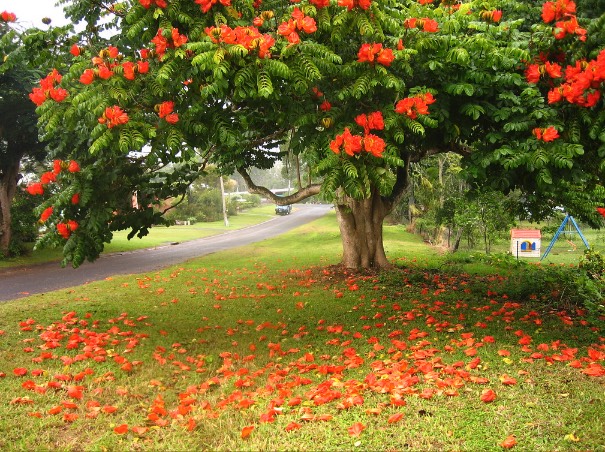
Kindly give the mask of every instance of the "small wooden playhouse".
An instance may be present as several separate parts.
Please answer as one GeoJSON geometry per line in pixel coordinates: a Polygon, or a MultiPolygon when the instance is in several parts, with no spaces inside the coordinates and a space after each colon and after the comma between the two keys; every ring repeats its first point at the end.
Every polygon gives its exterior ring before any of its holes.
{"type": "Polygon", "coordinates": [[[511,229],[511,254],[516,257],[524,257],[528,258],[541,256],[541,231],[538,229],[511,229]]]}

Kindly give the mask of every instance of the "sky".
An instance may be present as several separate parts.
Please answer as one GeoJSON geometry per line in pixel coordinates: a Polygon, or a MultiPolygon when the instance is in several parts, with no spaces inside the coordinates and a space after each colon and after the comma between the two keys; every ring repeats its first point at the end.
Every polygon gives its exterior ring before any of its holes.
{"type": "Polygon", "coordinates": [[[42,22],[43,17],[48,17],[52,19],[52,25],[58,26],[67,24],[69,22],[65,19],[61,6],[55,6],[57,0],[0,0],[0,12],[5,11],[15,13],[17,17],[17,23],[21,25],[25,28],[34,27],[43,28],[47,27],[42,22]]]}

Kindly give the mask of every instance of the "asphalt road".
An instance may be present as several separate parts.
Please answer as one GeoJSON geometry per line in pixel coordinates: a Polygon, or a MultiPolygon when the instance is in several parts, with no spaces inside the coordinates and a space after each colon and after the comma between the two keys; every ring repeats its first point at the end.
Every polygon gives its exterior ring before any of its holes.
{"type": "Polygon", "coordinates": [[[123,253],[103,255],[93,263],[87,262],[75,269],[71,267],[61,268],[57,262],[18,268],[0,270],[0,302],[75,286],[121,274],[134,274],[154,271],[198,257],[224,250],[257,242],[283,233],[325,215],[331,207],[327,205],[304,204],[295,206],[291,214],[286,216],[278,216],[258,225],[192,241],[123,253]]]}

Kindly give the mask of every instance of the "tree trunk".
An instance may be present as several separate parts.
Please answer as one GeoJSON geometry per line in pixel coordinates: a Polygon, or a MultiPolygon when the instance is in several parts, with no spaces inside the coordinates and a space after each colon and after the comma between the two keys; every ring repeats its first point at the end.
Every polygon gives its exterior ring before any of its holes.
{"type": "Polygon", "coordinates": [[[11,208],[13,199],[17,188],[17,180],[19,168],[19,161],[8,164],[0,169],[0,255],[9,256],[9,247],[11,242],[12,234],[11,222],[12,222],[11,208]]]}
{"type": "Polygon", "coordinates": [[[348,197],[340,202],[336,203],[337,216],[343,245],[343,255],[342,264],[348,268],[385,268],[391,266],[386,257],[383,244],[383,220],[389,212],[383,199],[374,192],[370,198],[361,200],[355,200],[348,197]]]}

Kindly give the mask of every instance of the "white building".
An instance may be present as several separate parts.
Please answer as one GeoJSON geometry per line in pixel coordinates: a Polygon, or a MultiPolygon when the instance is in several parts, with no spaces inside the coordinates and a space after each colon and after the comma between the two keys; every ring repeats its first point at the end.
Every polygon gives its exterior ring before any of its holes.
{"type": "Polygon", "coordinates": [[[541,257],[541,231],[537,229],[511,229],[511,254],[516,257],[541,257]]]}

